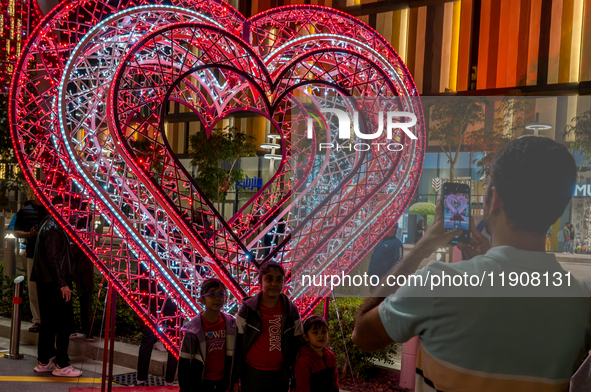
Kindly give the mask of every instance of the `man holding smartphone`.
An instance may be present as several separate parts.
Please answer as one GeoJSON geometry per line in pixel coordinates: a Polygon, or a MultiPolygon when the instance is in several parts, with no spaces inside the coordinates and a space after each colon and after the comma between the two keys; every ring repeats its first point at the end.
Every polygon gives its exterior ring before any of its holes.
{"type": "Polygon", "coordinates": [[[544,291],[539,287],[500,287],[500,275],[516,272],[521,275],[566,274],[553,255],[544,252],[546,231],[561,216],[572,196],[576,180],[576,163],[567,148],[547,138],[528,135],[513,141],[496,154],[491,167],[484,207],[485,226],[492,237],[492,246],[470,221],[471,236],[470,244],[457,245],[473,259],[451,264],[433,262],[419,272],[415,272],[422,260],[461,233],[460,229],[445,232],[442,205],[438,203],[434,221],[421,240],[390,274],[395,275],[415,275],[427,278],[444,273],[453,277],[496,277],[496,287],[487,281],[488,289],[477,286],[451,288],[455,297],[443,295],[446,291],[437,291],[437,296],[418,286],[379,287],[374,298],[368,298],[360,310],[352,336],[354,343],[366,351],[375,351],[395,342],[404,342],[417,335],[420,339],[416,373],[416,391],[476,391],[480,392],[513,391],[568,391],[570,378],[591,346],[591,304],[589,286],[573,277],[561,287],[549,287],[544,291]]]}

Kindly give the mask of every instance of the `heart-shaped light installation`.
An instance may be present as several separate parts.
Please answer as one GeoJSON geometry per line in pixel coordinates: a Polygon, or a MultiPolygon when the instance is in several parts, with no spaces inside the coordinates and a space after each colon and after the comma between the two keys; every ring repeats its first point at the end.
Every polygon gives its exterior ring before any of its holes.
{"type": "Polygon", "coordinates": [[[457,194],[451,194],[446,197],[446,207],[450,210],[453,220],[461,222],[464,218],[462,215],[468,204],[468,202],[465,196],[457,194]]]}
{"type": "Polygon", "coordinates": [[[458,214],[463,212],[467,205],[467,200],[465,196],[461,195],[455,195],[453,194],[446,197],[446,204],[448,208],[452,213],[452,215],[458,214]]]}
{"type": "Polygon", "coordinates": [[[284,264],[291,276],[287,291],[305,316],[327,293],[327,287],[303,287],[297,284],[296,273],[323,274],[349,272],[392,227],[409,204],[418,184],[425,150],[422,110],[412,78],[390,44],[372,29],[355,18],[329,8],[303,5],[277,8],[247,19],[221,0],[173,0],[169,6],[153,0],[92,1],[66,0],[48,14],[26,43],[14,75],[11,92],[10,120],[13,139],[22,171],[40,199],[129,304],[160,337],[169,349],[178,352],[182,319],[193,317],[200,309],[198,287],[205,278],[216,276],[222,279],[232,294],[230,308],[257,290],[256,271],[261,262],[271,259],[284,264]],[[224,118],[243,110],[266,117],[281,137],[282,160],[269,182],[226,223],[169,148],[163,120],[170,102],[177,102],[196,114],[208,133],[224,118]],[[303,131],[309,112],[316,113],[324,107],[361,110],[364,114],[363,127],[376,128],[379,111],[407,111],[417,115],[416,141],[396,131],[393,139],[405,146],[403,151],[376,150],[352,152],[339,149],[317,153],[315,142],[332,138],[338,147],[345,147],[349,139],[337,139],[334,118],[325,115],[324,127],[309,141],[303,131]],[[176,315],[164,314],[163,306],[168,299],[177,307],[176,315]],[[96,230],[93,223],[101,217],[107,228],[96,230]],[[274,236],[271,246],[261,241],[266,234],[274,236]],[[62,196],[66,203],[51,205],[55,196],[62,196]],[[276,230],[279,223],[288,229],[276,230]]]}

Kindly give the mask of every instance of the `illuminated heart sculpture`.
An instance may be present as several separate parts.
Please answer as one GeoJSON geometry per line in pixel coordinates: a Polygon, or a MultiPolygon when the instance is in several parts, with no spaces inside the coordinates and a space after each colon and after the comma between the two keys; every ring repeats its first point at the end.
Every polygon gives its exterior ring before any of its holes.
{"type": "Polygon", "coordinates": [[[170,7],[157,1],[123,0],[114,6],[108,1],[69,0],[54,9],[31,35],[17,66],[12,84],[10,115],[13,140],[25,176],[41,200],[128,303],[161,338],[170,350],[179,350],[181,319],[193,317],[200,309],[197,292],[203,279],[215,276],[223,280],[232,294],[231,307],[256,290],[258,265],[269,258],[284,264],[291,276],[288,292],[304,315],[310,313],[329,288],[299,286],[295,273],[323,274],[349,272],[395,224],[408,205],[419,183],[425,146],[422,110],[411,75],[387,41],[359,20],[332,9],[315,6],[290,6],[273,9],[246,20],[224,1],[175,0],[170,7]],[[183,105],[200,119],[204,132],[209,132],[224,118],[244,110],[266,117],[280,137],[282,158],[274,175],[231,219],[225,221],[172,152],[167,140],[164,119],[171,101],[183,105]],[[418,117],[414,141],[398,130],[393,139],[406,147],[402,150],[346,151],[350,139],[337,139],[334,119],[327,115],[310,141],[303,130],[309,116],[326,107],[363,111],[364,130],[378,125],[380,111],[407,111],[418,117]],[[316,143],[329,138],[336,140],[334,150],[317,152],[316,143]],[[161,312],[167,299],[178,309],[174,316],[161,312]],[[261,241],[266,234],[274,236],[271,246],[261,241]],[[51,202],[58,195],[66,202],[55,206],[51,202]],[[99,217],[108,225],[94,230],[99,217]],[[288,229],[276,230],[279,223],[288,229]]]}
{"type": "Polygon", "coordinates": [[[455,195],[453,194],[446,197],[446,204],[448,208],[454,216],[459,215],[463,212],[467,205],[467,200],[465,196],[461,195],[455,195]]]}

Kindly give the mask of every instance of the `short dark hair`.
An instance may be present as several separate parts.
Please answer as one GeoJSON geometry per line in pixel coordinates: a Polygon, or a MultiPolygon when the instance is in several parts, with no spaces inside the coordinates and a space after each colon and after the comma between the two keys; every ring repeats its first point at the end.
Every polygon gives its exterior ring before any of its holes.
{"type": "Polygon", "coordinates": [[[264,275],[268,274],[269,270],[273,268],[279,269],[281,273],[285,278],[286,274],[286,273],[283,267],[278,263],[270,260],[265,262],[259,267],[258,276],[259,280],[259,284],[262,284],[262,280],[264,275]]]}
{"type": "Polygon", "coordinates": [[[221,287],[221,288],[225,288],[225,287],[222,281],[216,278],[208,278],[202,282],[200,289],[200,295],[204,295],[213,290],[216,290],[221,287]]]}
{"type": "Polygon", "coordinates": [[[321,316],[317,315],[311,315],[305,319],[303,323],[303,327],[304,335],[305,335],[311,330],[322,327],[323,326],[327,328],[328,330],[328,324],[326,320],[321,316]]]}
{"type": "Polygon", "coordinates": [[[577,168],[574,158],[565,146],[545,137],[525,136],[510,142],[505,147],[495,154],[491,167],[489,189],[496,188],[502,202],[504,210],[510,220],[514,222],[517,229],[536,233],[541,235],[547,232],[550,226],[561,216],[572,197],[576,181],[577,168]]]}

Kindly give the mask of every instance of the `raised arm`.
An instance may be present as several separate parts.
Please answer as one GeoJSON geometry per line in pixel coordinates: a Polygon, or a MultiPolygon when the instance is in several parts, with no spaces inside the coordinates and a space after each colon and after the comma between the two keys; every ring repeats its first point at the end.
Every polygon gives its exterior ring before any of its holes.
{"type": "Polygon", "coordinates": [[[438,201],[434,221],[422,238],[403,259],[403,260],[384,276],[374,293],[374,297],[368,298],[360,308],[352,335],[353,342],[364,351],[372,352],[384,348],[394,342],[388,334],[379,314],[379,306],[387,296],[392,295],[398,290],[399,286],[387,286],[386,281],[389,275],[410,275],[416,272],[421,262],[439,248],[446,245],[455,237],[462,233],[461,229],[445,232],[444,225],[442,203],[438,201]]]}

